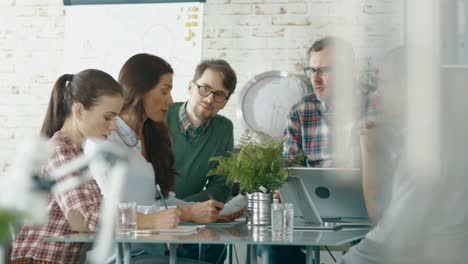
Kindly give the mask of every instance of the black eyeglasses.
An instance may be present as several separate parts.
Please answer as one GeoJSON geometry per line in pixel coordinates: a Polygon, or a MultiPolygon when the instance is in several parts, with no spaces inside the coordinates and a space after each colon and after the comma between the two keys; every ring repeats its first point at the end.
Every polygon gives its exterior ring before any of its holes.
{"type": "Polygon", "coordinates": [[[220,103],[222,103],[226,101],[229,97],[224,92],[213,90],[212,87],[211,87],[207,85],[199,85],[194,81],[191,82],[198,88],[198,90],[200,95],[204,97],[208,97],[211,94],[215,95],[214,96],[214,101],[220,103]]]}
{"type": "Polygon", "coordinates": [[[332,66],[325,66],[323,67],[315,67],[317,68],[311,67],[304,67],[304,72],[305,74],[310,76],[311,75],[314,73],[318,74],[319,76],[323,76],[324,73],[328,73],[334,70],[332,66]]]}

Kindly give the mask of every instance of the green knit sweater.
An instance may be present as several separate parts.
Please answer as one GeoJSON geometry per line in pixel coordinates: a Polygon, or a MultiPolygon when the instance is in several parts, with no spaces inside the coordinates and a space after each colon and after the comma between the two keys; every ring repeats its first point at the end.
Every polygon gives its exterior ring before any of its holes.
{"type": "Polygon", "coordinates": [[[215,156],[227,155],[227,151],[233,151],[233,125],[230,120],[220,115],[216,115],[212,118],[208,127],[203,132],[195,142],[189,143],[181,132],[179,122],[179,109],[184,103],[176,103],[170,107],[167,116],[167,123],[169,128],[175,160],[175,164],[178,175],[176,176],[174,190],[178,198],[188,201],[205,201],[209,199],[208,193],[212,194],[217,201],[225,202],[230,194],[230,189],[227,185],[225,176],[218,175],[207,177],[207,172],[217,164],[214,162],[208,162],[208,159],[215,156]]]}

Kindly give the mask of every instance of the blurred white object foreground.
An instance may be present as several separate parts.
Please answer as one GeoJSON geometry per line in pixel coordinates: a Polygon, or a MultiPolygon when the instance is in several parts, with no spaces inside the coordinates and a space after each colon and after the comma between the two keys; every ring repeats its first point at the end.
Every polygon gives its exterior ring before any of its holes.
{"type": "Polygon", "coordinates": [[[23,222],[30,224],[42,224],[48,221],[48,191],[59,193],[75,187],[91,179],[86,172],[79,177],[73,177],[67,180],[57,181],[64,176],[76,171],[86,169],[91,162],[97,166],[110,167],[110,189],[109,196],[102,202],[100,226],[94,246],[94,253],[91,257],[91,263],[104,263],[112,251],[113,245],[116,205],[119,200],[127,168],[128,161],[126,151],[119,146],[105,141],[99,142],[95,152],[90,155],[78,157],[61,167],[54,169],[51,174],[44,177],[40,174],[41,166],[47,159],[49,151],[46,138],[36,137],[24,142],[19,148],[9,173],[4,177],[0,177],[0,210],[4,210],[19,213],[24,216],[23,222]]]}

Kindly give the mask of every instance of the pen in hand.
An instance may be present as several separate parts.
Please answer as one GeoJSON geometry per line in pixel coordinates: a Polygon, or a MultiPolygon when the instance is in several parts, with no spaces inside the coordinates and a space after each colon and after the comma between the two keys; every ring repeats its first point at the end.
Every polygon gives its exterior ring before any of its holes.
{"type": "Polygon", "coordinates": [[[168,209],[168,207],[165,199],[160,188],[159,184],[156,184],[156,188],[159,195],[166,209],[168,209]]]}
{"type": "Polygon", "coordinates": [[[208,191],[208,196],[211,200],[215,200],[214,196],[209,192],[208,191]]]}

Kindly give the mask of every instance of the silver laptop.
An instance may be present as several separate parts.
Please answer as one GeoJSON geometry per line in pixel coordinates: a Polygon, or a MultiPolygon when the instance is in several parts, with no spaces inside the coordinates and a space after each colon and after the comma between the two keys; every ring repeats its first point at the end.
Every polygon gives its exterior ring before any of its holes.
{"type": "Polygon", "coordinates": [[[360,169],[317,168],[299,167],[293,168],[288,168],[289,172],[289,176],[287,181],[280,190],[282,201],[288,203],[294,203],[295,207],[295,229],[327,229],[331,230],[349,227],[365,227],[370,225],[364,201],[362,189],[362,179],[360,169]]]}

